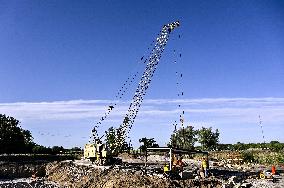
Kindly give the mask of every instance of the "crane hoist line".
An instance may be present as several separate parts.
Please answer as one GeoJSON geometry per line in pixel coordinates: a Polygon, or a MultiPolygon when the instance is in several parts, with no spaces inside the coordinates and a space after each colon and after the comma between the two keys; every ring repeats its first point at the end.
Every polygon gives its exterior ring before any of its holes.
{"type": "MultiPolygon", "coordinates": [[[[171,32],[176,28],[180,26],[180,21],[176,21],[163,26],[160,32],[155,41],[155,45],[151,51],[149,57],[145,60],[148,60],[144,62],[147,63],[144,71],[128,109],[121,124],[117,130],[117,135],[114,142],[115,146],[111,151],[98,139],[93,139],[96,143],[86,144],[85,146],[84,157],[87,158],[92,158],[92,157],[97,159],[102,158],[107,158],[107,155],[115,154],[119,152],[124,143],[126,138],[134,123],[141,105],[151,82],[151,80],[155,72],[161,58],[162,54],[169,39],[171,32]]],[[[94,137],[97,133],[96,128],[95,127],[92,132],[94,137]]]]}

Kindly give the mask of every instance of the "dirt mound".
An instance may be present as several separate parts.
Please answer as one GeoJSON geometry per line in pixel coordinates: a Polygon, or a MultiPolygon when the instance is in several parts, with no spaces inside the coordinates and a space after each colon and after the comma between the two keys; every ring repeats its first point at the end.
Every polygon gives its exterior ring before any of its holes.
{"type": "Polygon", "coordinates": [[[103,175],[101,181],[98,183],[102,186],[95,185],[97,184],[93,184],[89,187],[95,188],[98,187],[111,188],[130,187],[169,187],[169,182],[166,182],[158,178],[151,177],[137,174],[133,174],[128,172],[115,171],[111,171],[104,176],[103,175]]]}
{"type": "Polygon", "coordinates": [[[136,158],[132,155],[127,153],[122,153],[118,155],[118,157],[124,160],[130,159],[134,159],[136,158]]]}
{"type": "Polygon", "coordinates": [[[65,187],[79,188],[83,187],[96,188],[119,188],[123,187],[140,188],[154,188],[177,187],[217,187],[221,187],[221,183],[216,180],[208,180],[204,181],[194,180],[172,180],[152,175],[143,175],[142,171],[137,171],[133,172],[129,171],[124,171],[117,169],[108,169],[103,170],[88,166],[75,165],[74,163],[70,162],[61,162],[48,165],[46,170],[49,180],[57,182],[60,186],[65,187]]]}

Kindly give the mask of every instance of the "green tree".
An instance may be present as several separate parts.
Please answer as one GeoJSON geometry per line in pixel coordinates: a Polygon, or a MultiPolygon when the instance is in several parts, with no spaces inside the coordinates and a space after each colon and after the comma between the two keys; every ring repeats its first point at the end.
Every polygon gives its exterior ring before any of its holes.
{"type": "Polygon", "coordinates": [[[172,136],[171,134],[170,142],[168,145],[169,147],[173,147],[178,148],[191,150],[194,149],[194,144],[195,144],[197,140],[196,135],[197,137],[197,131],[193,129],[195,128],[191,126],[188,126],[184,128],[180,128],[179,130],[173,132],[172,136]]]}
{"type": "Polygon", "coordinates": [[[274,151],[279,151],[283,150],[284,146],[283,144],[282,144],[278,141],[271,141],[268,145],[269,148],[274,151]]]}
{"type": "Polygon", "coordinates": [[[107,139],[105,139],[107,147],[112,151],[114,151],[116,147],[116,143],[117,131],[114,127],[110,127],[106,132],[105,130],[106,138],[107,139]]]}
{"type": "Polygon", "coordinates": [[[246,150],[247,147],[246,144],[240,142],[236,142],[238,143],[234,144],[234,149],[238,151],[246,150]]]}
{"type": "Polygon", "coordinates": [[[69,150],[76,152],[79,152],[84,151],[79,147],[74,147],[69,150]]]}
{"type": "Polygon", "coordinates": [[[218,144],[217,146],[217,150],[221,151],[226,150],[234,150],[234,148],[232,144],[218,144]]]}
{"type": "Polygon", "coordinates": [[[52,152],[52,148],[39,145],[35,144],[33,148],[32,147],[32,152],[35,154],[51,154],[52,152]]]}
{"type": "Polygon", "coordinates": [[[140,141],[138,142],[142,143],[139,148],[141,152],[145,152],[147,148],[153,147],[152,148],[156,147],[160,147],[159,146],[154,139],[155,138],[151,138],[149,139],[145,137],[138,140],[140,141]]]}
{"type": "Polygon", "coordinates": [[[211,151],[212,150],[216,150],[217,147],[219,142],[219,136],[220,134],[217,128],[214,133],[212,130],[212,127],[207,128],[203,127],[202,128],[198,130],[198,140],[201,145],[203,149],[203,150],[207,150],[211,151]]]}
{"type": "Polygon", "coordinates": [[[0,153],[24,153],[29,152],[28,150],[30,149],[33,144],[32,140],[33,140],[32,136],[30,132],[30,131],[22,129],[23,128],[19,127],[20,122],[16,119],[12,117],[7,116],[3,114],[0,114],[0,153]]]}
{"type": "Polygon", "coordinates": [[[59,154],[63,152],[64,152],[65,149],[61,146],[54,146],[50,149],[52,150],[52,154],[59,154]]]}
{"type": "Polygon", "coordinates": [[[131,148],[132,150],[133,148],[130,143],[128,143],[125,141],[124,141],[121,147],[121,152],[130,152],[131,148]]]}
{"type": "Polygon", "coordinates": [[[115,152],[112,154],[117,154],[123,151],[129,151],[131,147],[124,139],[123,143],[119,146],[117,145],[119,136],[120,136],[120,129],[115,129],[114,127],[110,127],[106,132],[105,130],[106,139],[105,137],[106,146],[113,152],[115,152]]]}

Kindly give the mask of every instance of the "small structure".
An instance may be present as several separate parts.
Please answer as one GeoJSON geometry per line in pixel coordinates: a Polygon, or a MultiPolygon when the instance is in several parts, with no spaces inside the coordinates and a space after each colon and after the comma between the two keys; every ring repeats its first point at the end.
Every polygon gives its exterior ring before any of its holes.
{"type": "Polygon", "coordinates": [[[169,147],[160,147],[156,148],[147,148],[145,154],[145,169],[147,165],[147,159],[148,153],[152,153],[163,152],[167,152],[169,155],[169,161],[168,159],[169,165],[169,171],[172,171],[173,166],[172,161],[173,161],[173,157],[175,154],[182,155],[188,155],[201,154],[206,156],[207,162],[208,160],[208,152],[204,151],[196,150],[191,150],[181,149],[169,147]]]}

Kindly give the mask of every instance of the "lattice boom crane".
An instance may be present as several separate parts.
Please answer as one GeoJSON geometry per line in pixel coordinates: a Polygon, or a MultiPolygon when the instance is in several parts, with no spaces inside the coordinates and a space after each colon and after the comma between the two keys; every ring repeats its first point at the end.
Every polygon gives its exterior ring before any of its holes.
{"type": "MultiPolygon", "coordinates": [[[[97,131],[98,125],[102,123],[99,121],[92,131],[94,142],[85,145],[84,152],[84,158],[94,161],[98,164],[105,164],[110,162],[112,157],[120,152],[123,145],[128,134],[131,129],[143,100],[147,90],[151,82],[151,79],[153,76],[157,67],[162,54],[168,41],[170,33],[177,27],[181,24],[177,21],[163,26],[161,31],[156,40],[156,42],[149,56],[149,58],[145,60],[145,64],[147,61],[147,64],[139,83],[134,95],[131,103],[120,127],[117,129],[115,141],[111,147],[109,147],[105,144],[102,143],[101,138],[98,137],[97,131]]],[[[112,110],[113,106],[109,106],[109,112],[100,120],[104,120],[111,110],[112,110]]]]}
{"type": "Polygon", "coordinates": [[[118,150],[120,149],[124,142],[126,137],[133,125],[138,112],[140,107],[142,103],[147,90],[151,82],[151,78],[152,78],[155,72],[162,54],[167,43],[169,38],[170,33],[177,27],[181,24],[178,21],[171,23],[163,26],[163,27],[159,35],[156,40],[156,43],[150,54],[150,56],[147,60],[147,64],[141,79],[139,83],[130,105],[123,121],[118,130],[118,136],[116,141],[116,145],[115,149],[118,150]]]}

